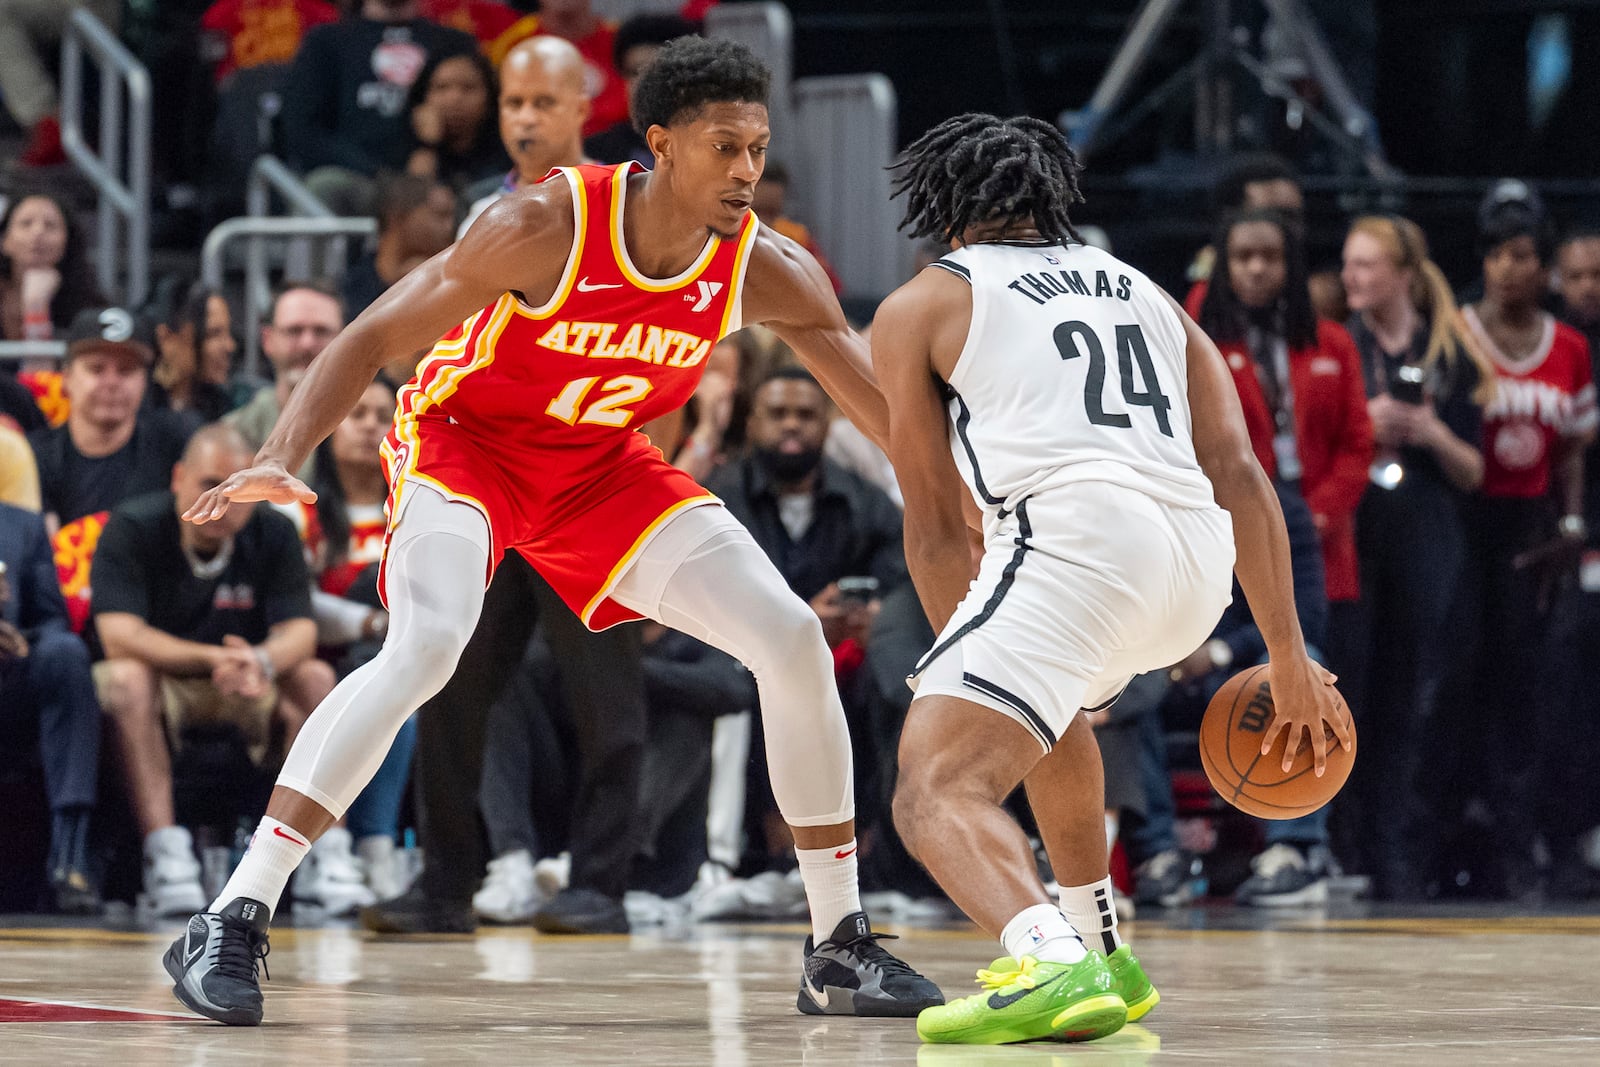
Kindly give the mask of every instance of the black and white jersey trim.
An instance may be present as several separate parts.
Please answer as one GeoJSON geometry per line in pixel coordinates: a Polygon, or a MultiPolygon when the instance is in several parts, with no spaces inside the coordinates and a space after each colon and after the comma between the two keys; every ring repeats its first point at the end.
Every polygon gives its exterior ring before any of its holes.
{"type": "Polygon", "coordinates": [[[969,673],[963,673],[963,684],[1005,704],[1015,710],[1025,718],[1025,725],[1029,725],[1037,738],[1048,749],[1053,748],[1057,740],[1056,736],[1047,724],[1025,700],[995,683],[969,673]]]}
{"type": "Polygon", "coordinates": [[[929,264],[929,266],[940,268],[961,278],[970,285],[972,281],[970,270],[964,266],[947,258],[942,258],[929,264]]]}
{"type": "Polygon", "coordinates": [[[949,395],[958,406],[958,413],[954,424],[957,435],[967,456],[972,470],[974,484],[978,492],[987,504],[998,505],[1003,504],[1003,498],[994,496],[987,487],[980,470],[977,457],[967,432],[971,421],[971,413],[964,400],[954,388],[947,386],[949,395]]]}
{"type": "Polygon", "coordinates": [[[1015,549],[1012,557],[1005,567],[995,589],[980,612],[961,626],[956,632],[929,651],[918,663],[909,676],[914,678],[923,671],[941,654],[961,639],[976,629],[993,616],[1014,582],[1016,573],[1030,547],[1028,541],[1031,536],[1031,525],[1027,516],[1025,499],[1017,505],[1018,532],[1015,541],[1015,549]]]}

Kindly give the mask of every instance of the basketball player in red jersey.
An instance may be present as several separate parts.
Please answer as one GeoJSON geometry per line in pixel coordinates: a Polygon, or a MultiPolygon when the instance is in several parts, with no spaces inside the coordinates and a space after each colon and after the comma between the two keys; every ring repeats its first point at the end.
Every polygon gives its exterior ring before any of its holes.
{"type": "Polygon", "coordinates": [[[636,117],[658,161],[653,173],[624,166],[567,168],[492,205],[459,242],[412,272],[345,329],[313,366],[252,465],[202,496],[185,518],[211,522],[237,503],[312,499],[308,489],[290,474],[353,406],[378,369],[398,353],[434,345],[401,396],[385,449],[390,474],[389,529],[381,583],[392,618],[383,652],[340,684],[311,717],[289,755],[250,850],[209,911],[195,915],[164,958],[179,1000],[209,1018],[236,1025],[258,1025],[263,1010],[257,975],[271,913],[293,868],[369,780],[403,720],[447,681],[476,623],[486,582],[505,551],[520,551],[593,630],[647,616],[727,651],[751,668],[759,687],[774,793],[793,834],[813,919],[797,1006],[805,1013],[912,1016],[943,999],[936,987],[881,947],[860,906],[856,878],[850,742],[819,622],[742,527],[635,429],[689,399],[715,340],[747,323],[765,323],[791,346],[853,421],[881,443],[887,416],[864,345],[846,323],[824,273],[803,249],[760,225],[749,208],[766,154],[768,72],[746,48],[728,42],[683,38],[667,46],[635,88],[636,117]]]}

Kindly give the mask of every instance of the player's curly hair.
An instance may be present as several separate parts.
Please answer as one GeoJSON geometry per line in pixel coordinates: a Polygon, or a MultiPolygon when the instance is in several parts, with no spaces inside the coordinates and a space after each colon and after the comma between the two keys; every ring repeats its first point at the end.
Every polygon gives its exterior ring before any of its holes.
{"type": "Polygon", "coordinates": [[[735,42],[690,36],[668,42],[635,84],[632,99],[635,125],[641,134],[654,125],[667,127],[676,122],[692,121],[706,104],[730,102],[768,104],[771,73],[749,48],[735,42]]]}
{"type": "Polygon", "coordinates": [[[1069,205],[1084,202],[1077,180],[1083,168],[1064,135],[1055,126],[1027,115],[1004,119],[986,113],[968,113],[942,121],[910,145],[895,165],[894,196],[906,194],[906,214],[899,228],[909,230],[913,238],[932,237],[947,243],[973,224],[996,219],[1030,220],[1043,237],[1058,242],[1082,242],[1068,215],[1069,205]]]}

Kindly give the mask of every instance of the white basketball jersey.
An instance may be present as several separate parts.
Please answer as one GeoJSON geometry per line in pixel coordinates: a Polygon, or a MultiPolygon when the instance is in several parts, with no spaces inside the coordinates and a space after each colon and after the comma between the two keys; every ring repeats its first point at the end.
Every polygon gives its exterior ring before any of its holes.
{"type": "Polygon", "coordinates": [[[954,458],[976,500],[989,512],[1014,510],[1016,502],[1039,490],[1082,481],[1110,482],[1143,492],[1163,503],[1182,507],[1215,508],[1214,492],[1195,458],[1187,393],[1186,338],[1181,321],[1152,281],[1107,253],[1085,246],[983,243],[961,247],[934,264],[971,283],[972,319],[966,342],[948,383],[954,458]]]}

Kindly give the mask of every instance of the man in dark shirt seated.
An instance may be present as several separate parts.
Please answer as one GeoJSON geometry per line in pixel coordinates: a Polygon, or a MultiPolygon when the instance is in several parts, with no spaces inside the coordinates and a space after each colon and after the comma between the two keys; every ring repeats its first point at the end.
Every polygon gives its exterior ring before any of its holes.
{"type": "Polygon", "coordinates": [[[109,511],[127,497],[166,488],[186,437],[180,421],[167,411],[140,411],[157,345],[151,324],[120,307],[86,309],[75,317],[68,332],[62,388],[72,404],[64,426],[36,431],[28,436],[38,462],[43,509],[52,532],[85,516],[109,511]]]}
{"type": "Polygon", "coordinates": [[[0,725],[37,732],[52,820],[48,871],[57,911],[89,915],[99,911],[99,897],[89,878],[87,859],[89,816],[95,800],[101,718],[90,674],[88,652],[82,639],[68,630],[66,609],[58,589],[53,554],[40,515],[0,503],[0,725]]]}
{"type": "MultiPolygon", "coordinates": [[[[869,786],[880,748],[896,745],[898,738],[874,736],[869,725],[873,717],[862,705],[862,682],[873,654],[868,635],[879,598],[908,581],[904,558],[901,513],[882,491],[823,457],[830,412],[827,396],[808,371],[782,367],[755,388],[747,426],[748,454],[718,470],[706,483],[769,556],[797,595],[808,601],[820,619],[835,660],[856,753],[858,817],[865,823],[886,813],[871,809],[875,791],[869,786]]],[[[788,848],[778,820],[770,820],[769,853],[778,855],[788,848]]],[[[757,776],[765,772],[758,768],[751,780],[752,789],[764,789],[757,776]]],[[[751,746],[758,760],[761,746],[751,746]]]]}
{"type": "Polygon", "coordinates": [[[215,423],[196,432],[171,477],[172,490],[132,498],[115,509],[101,537],[94,561],[93,617],[108,659],[94,666],[94,678],[127,779],[132,809],[144,841],[144,890],[158,915],[184,914],[206,906],[190,834],[175,824],[169,739],[176,743],[186,725],[233,723],[245,734],[255,760],[265,756],[274,725],[283,731],[285,749],[309,714],[336,683],[332,668],[315,658],[316,627],[311,613],[309,576],[294,524],[270,507],[234,508],[222,522],[198,526],[178,519],[200,494],[251,463],[251,452],[234,429],[215,423]]]}

